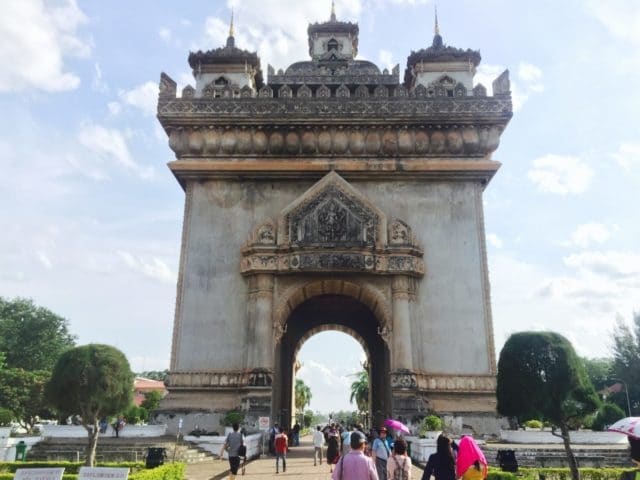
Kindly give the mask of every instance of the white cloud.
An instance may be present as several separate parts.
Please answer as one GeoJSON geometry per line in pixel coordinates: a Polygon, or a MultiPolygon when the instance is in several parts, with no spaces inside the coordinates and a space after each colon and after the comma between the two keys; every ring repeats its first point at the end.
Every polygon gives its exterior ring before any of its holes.
{"type": "Polygon", "coordinates": [[[172,271],[166,263],[157,257],[153,257],[150,259],[145,259],[135,256],[128,252],[122,251],[117,251],[118,254],[125,264],[130,269],[147,277],[164,283],[175,284],[177,278],[176,274],[172,271]]]}
{"type": "Polygon", "coordinates": [[[118,115],[122,110],[122,106],[119,102],[115,101],[111,101],[113,102],[109,102],[107,106],[110,114],[113,115],[118,115]]]}
{"type": "Polygon", "coordinates": [[[487,235],[487,239],[489,243],[492,247],[498,248],[502,248],[503,244],[502,240],[495,234],[491,233],[490,233],[488,234],[487,235]]]}
{"type": "Polygon", "coordinates": [[[598,223],[589,223],[585,224],[579,225],[571,235],[569,245],[573,245],[582,248],[587,248],[594,243],[603,243],[610,238],[611,234],[609,229],[606,225],[598,223]]]}
{"type": "MultiPolygon", "coordinates": [[[[91,158],[83,159],[83,165],[78,165],[82,168],[86,162],[88,168],[95,167],[93,175],[97,178],[106,178],[108,175],[99,168],[100,165],[114,163],[124,168],[135,172],[142,178],[147,179],[153,177],[153,169],[142,167],[134,161],[130,152],[124,135],[120,130],[107,128],[100,125],[90,124],[85,124],[81,128],[78,134],[78,142],[94,154],[91,158]]],[[[71,161],[76,164],[80,163],[76,157],[72,157],[71,161]]]]}
{"type": "Polygon", "coordinates": [[[584,252],[567,256],[564,260],[565,264],[569,266],[589,273],[595,275],[607,278],[610,281],[626,282],[637,283],[640,288],[640,254],[632,252],[626,252],[608,251],[604,252],[596,251],[591,252],[584,252]]]}
{"type": "Polygon", "coordinates": [[[90,54],[91,46],[89,42],[78,37],[77,30],[87,22],[87,18],[78,7],[75,0],[68,0],[61,2],[44,2],[40,0],[7,0],[2,3],[2,14],[0,18],[0,65],[0,92],[20,91],[27,89],[40,89],[46,91],[60,91],[76,89],[80,83],[80,78],[75,74],[64,70],[64,60],[65,56],[85,57],[90,54]]]}
{"type": "Polygon", "coordinates": [[[609,155],[616,160],[619,165],[628,170],[634,168],[640,168],[640,144],[635,143],[624,143],[619,146],[618,152],[609,155]]]}
{"type": "Polygon", "coordinates": [[[157,82],[149,81],[128,91],[120,91],[119,96],[123,102],[141,110],[146,116],[155,116],[158,97],[158,89],[159,87],[157,82]]]}
{"type": "Polygon", "coordinates": [[[162,40],[166,43],[170,43],[170,42],[172,38],[172,34],[171,29],[164,27],[158,31],[158,34],[162,40]]]}
{"type": "Polygon", "coordinates": [[[577,194],[585,192],[589,187],[594,174],[591,168],[576,157],[548,154],[533,161],[533,168],[528,171],[528,177],[537,187],[541,192],[553,193],[562,195],[571,194],[577,194]]]}
{"type": "Polygon", "coordinates": [[[585,4],[586,11],[602,24],[609,32],[613,36],[627,42],[636,48],[640,48],[640,29],[637,28],[640,23],[640,4],[635,0],[609,0],[605,2],[590,0],[585,4]]]}
{"type": "Polygon", "coordinates": [[[39,250],[36,254],[38,259],[42,265],[43,266],[48,270],[52,269],[53,265],[51,261],[47,255],[43,252],[39,250]]]}
{"type": "Polygon", "coordinates": [[[94,62],[94,74],[92,84],[93,89],[99,92],[106,92],[109,88],[107,84],[103,79],[103,76],[101,68],[98,62],[94,62]]]}

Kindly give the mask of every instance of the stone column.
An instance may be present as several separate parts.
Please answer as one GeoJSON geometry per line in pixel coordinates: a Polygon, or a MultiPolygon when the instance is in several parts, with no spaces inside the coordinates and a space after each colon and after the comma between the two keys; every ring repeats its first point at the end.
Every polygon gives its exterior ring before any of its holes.
{"type": "Polygon", "coordinates": [[[393,310],[393,337],[392,345],[393,349],[392,358],[392,371],[405,370],[413,371],[412,360],[412,347],[410,321],[410,310],[409,306],[410,296],[410,278],[405,275],[395,275],[392,280],[393,310]]]}
{"type": "Polygon", "coordinates": [[[257,274],[250,277],[248,306],[249,336],[248,360],[247,365],[249,369],[267,369],[272,371],[274,367],[274,347],[273,342],[272,319],[274,279],[272,274],[257,274]]]}

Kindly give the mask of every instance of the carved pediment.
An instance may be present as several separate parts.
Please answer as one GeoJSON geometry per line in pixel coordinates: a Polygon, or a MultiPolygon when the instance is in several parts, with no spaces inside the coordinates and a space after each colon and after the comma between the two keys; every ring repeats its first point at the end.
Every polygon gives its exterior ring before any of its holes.
{"type": "Polygon", "coordinates": [[[420,277],[425,271],[421,252],[409,226],[401,220],[394,220],[388,231],[386,215],[358,191],[335,172],[330,172],[280,213],[276,221],[268,220],[258,225],[242,249],[243,258],[241,268],[243,274],[266,272],[276,273],[354,271],[382,274],[407,274],[420,277]]]}

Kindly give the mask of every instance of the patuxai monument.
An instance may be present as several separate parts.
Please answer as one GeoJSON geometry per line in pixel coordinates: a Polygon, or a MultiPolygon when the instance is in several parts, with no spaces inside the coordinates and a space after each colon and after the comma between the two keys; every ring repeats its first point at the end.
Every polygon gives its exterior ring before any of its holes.
{"type": "Polygon", "coordinates": [[[280,70],[269,65],[263,73],[258,55],[236,44],[232,24],[226,46],[188,54],[195,82],[178,92],[176,82],[162,73],[157,114],[176,158],[168,164],[185,193],[184,220],[167,398],[162,401],[162,412],[171,426],[178,416],[209,430],[219,428],[220,418],[231,409],[243,412],[250,423],[263,416],[287,426],[294,412],[292,391],[297,353],[305,341],[319,332],[334,330],[349,334],[363,346],[370,375],[370,417],[374,425],[391,416],[409,422],[432,411],[443,417],[453,431],[464,426],[479,432],[496,432],[501,421],[495,411],[496,365],[483,214],[483,191],[501,165],[491,157],[513,112],[507,71],[494,81],[492,96],[473,78],[482,57],[478,51],[445,45],[437,27],[430,46],[407,46],[406,68],[381,69],[368,60],[358,60],[359,24],[339,20],[333,12],[328,21],[308,25],[308,45],[299,45],[300,61],[280,70]]]}

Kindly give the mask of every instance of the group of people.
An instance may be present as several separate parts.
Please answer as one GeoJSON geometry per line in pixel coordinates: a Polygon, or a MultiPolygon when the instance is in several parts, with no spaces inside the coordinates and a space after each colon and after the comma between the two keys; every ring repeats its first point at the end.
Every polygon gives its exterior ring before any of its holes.
{"type": "Polygon", "coordinates": [[[421,480],[429,480],[432,475],[437,480],[482,480],[487,477],[488,467],[487,461],[483,453],[473,438],[469,436],[463,436],[458,445],[442,433],[437,439],[436,448],[436,452],[429,457],[428,461],[421,480]]]}

